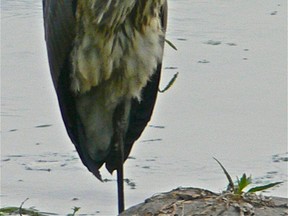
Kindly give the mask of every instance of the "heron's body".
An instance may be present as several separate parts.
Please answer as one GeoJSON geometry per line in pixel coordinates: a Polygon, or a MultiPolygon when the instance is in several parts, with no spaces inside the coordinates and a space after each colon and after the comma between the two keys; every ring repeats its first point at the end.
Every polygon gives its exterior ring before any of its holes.
{"type": "Polygon", "coordinates": [[[158,88],[163,51],[166,20],[166,0],[160,0],[65,0],[43,0],[45,32],[51,73],[56,90],[63,119],[69,135],[75,145],[83,163],[96,177],[101,178],[98,170],[105,162],[107,169],[111,172],[120,166],[128,156],[134,142],[140,136],[151,116],[155,102],[158,88]]]}

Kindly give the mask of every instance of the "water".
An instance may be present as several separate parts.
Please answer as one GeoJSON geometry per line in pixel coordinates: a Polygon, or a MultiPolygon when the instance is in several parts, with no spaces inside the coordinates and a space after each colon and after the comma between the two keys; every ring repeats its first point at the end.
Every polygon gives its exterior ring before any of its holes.
{"type": "MultiPolygon", "coordinates": [[[[287,197],[287,167],[286,80],[287,57],[286,30],[287,2],[283,0],[228,1],[176,0],[169,2],[169,25],[167,38],[177,46],[178,52],[166,45],[163,75],[160,88],[164,88],[175,73],[180,72],[176,82],[168,92],[159,95],[155,111],[150,124],[134,147],[129,160],[125,163],[126,177],[130,180],[125,189],[127,206],[133,205],[156,193],[170,190],[179,186],[203,187],[218,192],[225,189],[227,182],[221,170],[212,157],[218,158],[234,178],[245,173],[252,174],[256,184],[263,184],[276,181],[285,181],[281,186],[264,194],[287,197]]],[[[80,214],[115,215],[117,211],[115,175],[111,176],[102,168],[102,176],[110,181],[103,183],[96,180],[81,163],[67,135],[61,119],[49,71],[44,40],[41,1],[21,0],[2,0],[1,8],[1,206],[18,206],[28,197],[24,207],[36,206],[39,210],[63,214],[71,213],[74,206],[81,207],[80,214]]]]}

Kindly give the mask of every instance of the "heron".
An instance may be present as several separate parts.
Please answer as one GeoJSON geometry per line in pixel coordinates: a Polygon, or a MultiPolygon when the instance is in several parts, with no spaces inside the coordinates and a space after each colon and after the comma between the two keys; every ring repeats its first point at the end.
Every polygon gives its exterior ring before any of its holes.
{"type": "Polygon", "coordinates": [[[154,107],[157,95],[160,77],[167,22],[167,0],[42,0],[45,38],[51,75],[56,92],[62,117],[67,133],[75,147],[82,162],[92,174],[102,181],[101,175],[99,170],[104,164],[109,172],[117,171],[118,205],[119,214],[124,210],[123,165],[129,155],[134,143],[140,136],[150,120],[154,107]]]}

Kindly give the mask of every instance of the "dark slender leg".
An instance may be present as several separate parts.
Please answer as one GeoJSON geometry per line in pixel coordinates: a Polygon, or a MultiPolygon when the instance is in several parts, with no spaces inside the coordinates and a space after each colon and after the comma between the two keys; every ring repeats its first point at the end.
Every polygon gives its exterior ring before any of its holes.
{"type": "Polygon", "coordinates": [[[117,177],[118,197],[118,210],[119,214],[124,211],[125,208],[124,203],[124,171],[123,167],[124,159],[124,139],[125,135],[126,121],[127,111],[125,102],[121,102],[116,109],[115,114],[116,119],[113,119],[116,121],[115,136],[116,140],[115,140],[117,144],[116,145],[118,148],[118,160],[117,177]]]}
{"type": "Polygon", "coordinates": [[[124,188],[123,171],[123,164],[121,167],[117,169],[117,178],[118,194],[118,210],[119,214],[124,211],[125,208],[124,203],[124,188]]]}
{"type": "Polygon", "coordinates": [[[124,206],[124,164],[123,166],[124,160],[124,144],[123,142],[124,138],[124,134],[122,122],[119,122],[119,132],[118,136],[119,152],[119,162],[117,172],[117,178],[118,196],[118,210],[119,214],[124,211],[125,207],[124,206]]]}

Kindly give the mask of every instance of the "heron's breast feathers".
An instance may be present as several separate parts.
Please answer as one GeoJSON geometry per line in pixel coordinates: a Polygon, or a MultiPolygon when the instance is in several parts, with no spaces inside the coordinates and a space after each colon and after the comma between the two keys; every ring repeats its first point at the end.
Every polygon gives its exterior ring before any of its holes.
{"type": "Polygon", "coordinates": [[[71,90],[77,94],[82,94],[100,85],[107,99],[106,103],[115,103],[120,98],[124,96],[141,98],[141,90],[146,84],[149,79],[162,59],[164,34],[161,24],[160,17],[160,9],[165,0],[109,0],[105,1],[101,0],[88,0],[86,1],[78,1],[78,5],[76,15],[77,22],[75,43],[74,48],[71,54],[71,59],[73,66],[73,71],[71,75],[71,90]]]}

